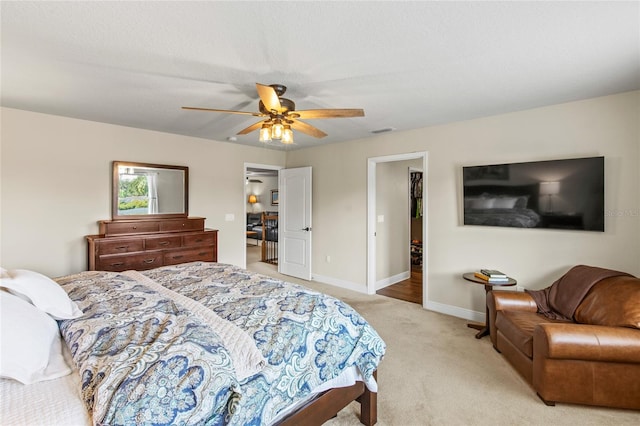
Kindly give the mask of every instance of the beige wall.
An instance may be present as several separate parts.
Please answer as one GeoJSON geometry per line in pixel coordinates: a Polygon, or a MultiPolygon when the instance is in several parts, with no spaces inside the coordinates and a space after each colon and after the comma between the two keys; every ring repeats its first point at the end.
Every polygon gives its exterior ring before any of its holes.
{"type": "MultiPolygon", "coordinates": [[[[580,263],[624,270],[640,276],[640,91],[409,131],[384,134],[358,141],[287,152],[286,167],[313,166],[313,275],[366,292],[367,266],[367,158],[420,151],[428,151],[428,168],[426,177],[428,238],[425,250],[430,308],[465,317],[484,312],[484,293],[481,287],[463,281],[460,274],[483,267],[500,268],[517,279],[520,285],[532,289],[545,287],[571,266],[580,263]],[[555,159],[605,155],[607,214],[604,233],[541,229],[520,229],[461,226],[461,166],[470,165],[555,159]]],[[[30,268],[54,276],[86,269],[86,245],[83,236],[97,232],[96,221],[110,218],[110,161],[122,160],[184,165],[190,168],[190,215],[207,217],[207,227],[220,229],[219,261],[242,265],[244,257],[245,162],[285,166],[285,153],[276,151],[2,108],[1,138],[1,229],[0,264],[7,268],[30,268]],[[234,222],[224,221],[227,213],[235,214],[234,222]]]]}
{"type": "Polygon", "coordinates": [[[523,287],[531,289],[544,288],[574,264],[586,264],[627,271],[636,275],[640,274],[640,176],[639,171],[640,119],[640,91],[622,94],[403,132],[389,133],[367,139],[289,152],[287,159],[287,167],[312,166],[314,171],[314,241],[313,254],[314,276],[331,277],[365,291],[367,250],[366,212],[367,158],[420,151],[428,151],[427,200],[428,240],[425,253],[427,260],[429,304],[432,308],[467,317],[484,310],[484,292],[481,287],[463,281],[460,274],[484,267],[500,269],[516,278],[523,287]],[[561,230],[461,226],[461,169],[463,165],[494,164],[592,156],[605,155],[606,203],[607,214],[604,233],[561,230]],[[331,255],[331,264],[324,261],[325,255],[331,255]]]}
{"type": "Polygon", "coordinates": [[[282,152],[157,132],[3,108],[1,136],[1,228],[0,264],[4,267],[32,269],[53,277],[87,269],[87,250],[84,235],[98,233],[97,221],[111,218],[110,202],[111,162],[117,160],[189,166],[190,175],[189,214],[207,218],[206,227],[219,230],[219,261],[241,265],[244,261],[245,241],[245,197],[244,162],[284,166],[286,155],[282,152]],[[225,214],[234,214],[235,221],[225,221],[225,214]]]}

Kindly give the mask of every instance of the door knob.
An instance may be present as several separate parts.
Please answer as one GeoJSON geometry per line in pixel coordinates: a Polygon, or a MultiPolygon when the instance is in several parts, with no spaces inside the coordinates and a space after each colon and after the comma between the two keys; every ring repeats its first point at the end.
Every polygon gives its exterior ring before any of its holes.
{"type": "Polygon", "coordinates": [[[308,231],[306,232],[311,231],[311,227],[307,227],[302,229],[304,231],[308,231]]]}

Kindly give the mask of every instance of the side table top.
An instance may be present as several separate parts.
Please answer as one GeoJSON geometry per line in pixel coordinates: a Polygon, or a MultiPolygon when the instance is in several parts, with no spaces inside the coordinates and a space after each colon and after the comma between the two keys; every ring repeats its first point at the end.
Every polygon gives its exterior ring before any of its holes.
{"type": "Polygon", "coordinates": [[[469,273],[464,273],[463,276],[464,279],[471,282],[488,286],[512,286],[517,284],[516,280],[508,276],[508,281],[504,282],[489,282],[480,278],[476,277],[473,272],[469,273]]]}

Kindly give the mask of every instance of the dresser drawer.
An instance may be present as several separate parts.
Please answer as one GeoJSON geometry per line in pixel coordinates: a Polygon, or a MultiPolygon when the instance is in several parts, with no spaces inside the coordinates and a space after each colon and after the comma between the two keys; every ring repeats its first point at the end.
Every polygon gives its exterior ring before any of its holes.
{"type": "Polygon", "coordinates": [[[170,248],[177,248],[181,246],[181,240],[180,236],[163,236],[161,237],[149,237],[144,239],[145,243],[145,250],[167,249],[170,248]]]}
{"type": "Polygon", "coordinates": [[[163,256],[163,252],[159,251],[148,252],[126,255],[120,255],[100,256],[98,261],[97,270],[113,271],[138,270],[143,270],[162,266],[163,256]]]}
{"type": "Polygon", "coordinates": [[[100,225],[100,232],[107,236],[113,235],[147,233],[156,232],[160,231],[161,222],[152,220],[148,221],[142,220],[137,221],[123,221],[101,222],[100,225]]]}
{"type": "Polygon", "coordinates": [[[208,246],[204,247],[196,247],[188,249],[178,250],[165,253],[164,258],[164,265],[170,265],[190,262],[201,261],[211,262],[215,261],[215,251],[213,246],[208,246]]]}
{"type": "Polygon", "coordinates": [[[96,243],[96,251],[99,256],[113,254],[129,253],[143,251],[144,247],[142,238],[132,238],[130,239],[119,239],[111,241],[109,240],[101,240],[96,243]]]}
{"type": "Polygon", "coordinates": [[[160,231],[164,232],[185,231],[195,231],[204,229],[204,218],[188,218],[184,219],[172,219],[163,221],[160,225],[160,231]]]}
{"type": "Polygon", "coordinates": [[[188,235],[184,235],[183,238],[182,245],[186,247],[187,246],[200,246],[211,245],[215,244],[216,240],[216,236],[215,232],[207,232],[203,233],[197,233],[188,235]]]}

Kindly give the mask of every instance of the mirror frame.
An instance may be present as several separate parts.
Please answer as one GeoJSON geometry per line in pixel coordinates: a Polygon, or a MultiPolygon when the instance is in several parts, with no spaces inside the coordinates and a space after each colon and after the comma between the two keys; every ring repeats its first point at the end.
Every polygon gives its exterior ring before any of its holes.
{"type": "Polygon", "coordinates": [[[112,220],[130,220],[134,219],[141,220],[147,219],[174,218],[184,218],[188,217],[189,179],[189,174],[188,167],[184,166],[166,165],[121,161],[113,161],[112,176],[112,220]],[[133,215],[118,215],[119,176],[119,167],[141,167],[163,169],[180,170],[184,172],[184,213],[180,213],[133,215]]]}

